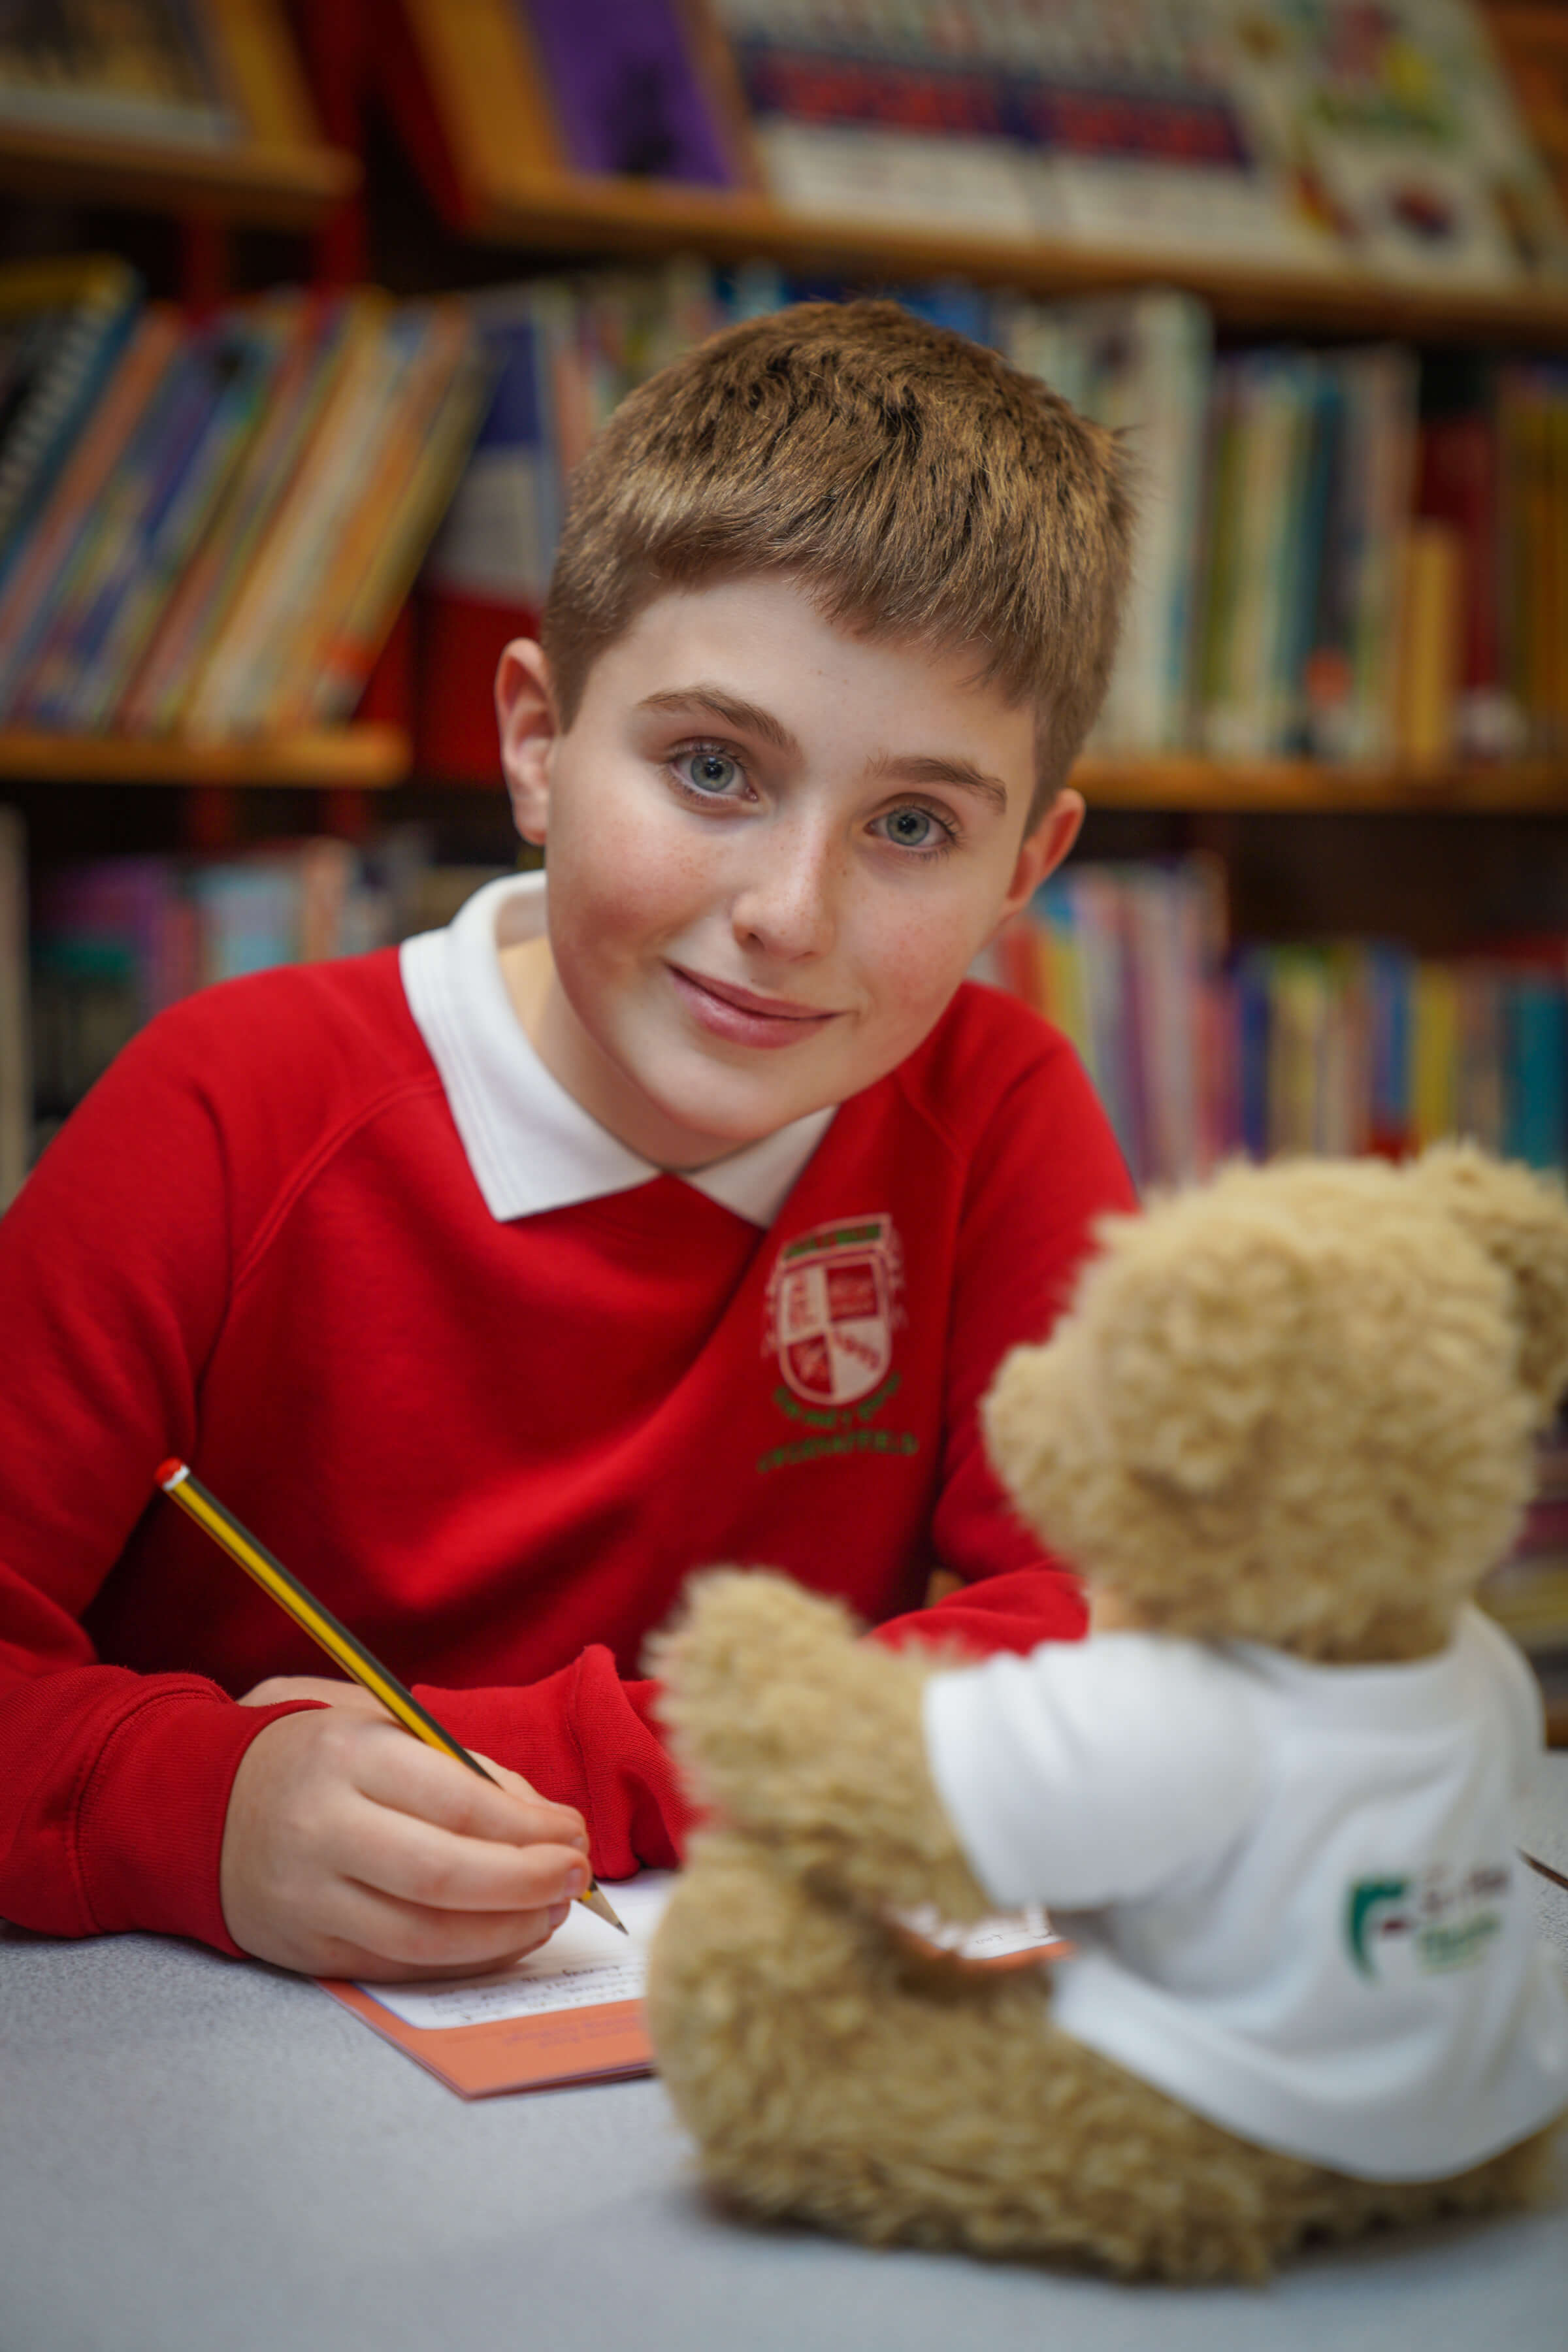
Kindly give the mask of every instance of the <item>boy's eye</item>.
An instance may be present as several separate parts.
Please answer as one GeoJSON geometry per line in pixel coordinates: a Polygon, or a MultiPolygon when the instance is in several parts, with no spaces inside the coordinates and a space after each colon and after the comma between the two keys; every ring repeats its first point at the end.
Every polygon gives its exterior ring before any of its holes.
{"type": "Polygon", "coordinates": [[[679,778],[700,793],[716,796],[727,793],[739,780],[742,772],[738,762],[727,753],[713,748],[703,748],[679,754],[673,763],[679,778]]]}
{"type": "Polygon", "coordinates": [[[897,845],[914,850],[929,850],[949,846],[954,836],[954,828],[943,822],[934,811],[916,803],[893,810],[878,821],[887,837],[897,845]]]}

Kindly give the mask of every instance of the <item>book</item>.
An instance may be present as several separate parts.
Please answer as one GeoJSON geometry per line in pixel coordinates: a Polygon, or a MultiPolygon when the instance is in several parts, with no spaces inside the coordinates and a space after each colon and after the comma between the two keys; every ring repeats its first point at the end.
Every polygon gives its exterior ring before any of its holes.
{"type": "Polygon", "coordinates": [[[4,337],[5,369],[0,386],[0,578],[37,508],[42,504],[136,317],[142,295],[142,279],[128,264],[113,257],[95,256],[74,260],[11,264],[0,269],[0,336],[4,337]]]}
{"type": "Polygon", "coordinates": [[[1124,0],[1116,9],[1000,9],[917,0],[889,9],[871,0],[714,0],[734,49],[767,181],[778,201],[796,211],[1051,238],[1173,261],[1208,257],[1279,272],[1346,270],[1458,286],[1562,281],[1568,259],[1563,214],[1481,21],[1464,0],[1331,0],[1261,15],[1245,0],[1124,0]]]}
{"type": "Polygon", "coordinates": [[[804,0],[783,13],[762,0],[715,0],[716,17],[731,46],[765,184],[780,204],[803,213],[942,229],[958,226],[1025,241],[1037,232],[1037,204],[1004,58],[984,50],[976,12],[945,11],[959,37],[943,42],[931,8],[916,0],[896,11],[804,0]]]}
{"type": "MultiPolygon", "coordinates": [[[[1189,640],[1194,588],[1207,407],[1212,378],[1212,328],[1205,305],[1177,291],[1155,290],[1052,306],[1014,300],[995,305],[994,332],[1006,354],[1124,438],[1136,484],[1138,510],[1135,560],[1110,685],[1091,740],[1095,750],[1147,751],[1176,748],[1186,739],[1189,640]]],[[[992,323],[977,321],[983,338],[992,323]]]]}
{"type": "Polygon", "coordinates": [[[230,144],[243,135],[244,119],[225,76],[207,12],[196,0],[118,0],[112,8],[93,6],[85,0],[61,0],[61,5],[44,8],[10,5],[0,11],[0,122],[70,133],[207,146],[230,144]]]}
{"type": "Polygon", "coordinates": [[[0,584],[0,712],[5,711],[25,678],[47,629],[61,583],[79,545],[95,526],[110,487],[182,346],[179,317],[169,306],[153,306],[140,320],[0,584]]]}
{"type": "Polygon", "coordinates": [[[1420,956],[1401,941],[1349,938],[1231,942],[1225,874],[1210,856],[1191,852],[1177,859],[1076,863],[1053,877],[1000,937],[974,976],[1014,991],[1063,1031],[1079,1052],[1140,1185],[1187,1182],[1237,1151],[1261,1160],[1282,1151],[1400,1157],[1444,1136],[1468,1136],[1496,1154],[1568,1171],[1568,936],[1500,940],[1454,957],[1420,956]]]}
{"type": "Polygon", "coordinates": [[[307,444],[257,546],[257,554],[184,702],[184,728],[200,737],[261,732],[274,700],[291,689],[289,663],[299,656],[303,618],[322,609],[322,582],[367,488],[429,326],[422,305],[403,313],[382,295],[362,290],[349,298],[342,348],[307,444]]]}
{"type": "Polygon", "coordinates": [[[49,583],[48,606],[30,629],[25,677],[16,679],[6,698],[5,715],[10,724],[68,725],[76,671],[111,626],[121,595],[137,585],[143,551],[165,514],[176,507],[182,485],[196,460],[226,378],[225,354],[211,330],[198,337],[182,336],[67,559],[49,583]]]}
{"type": "Polygon", "coordinates": [[[737,149],[743,134],[739,114],[726,111],[727,80],[701,37],[696,11],[679,0],[513,0],[542,68],[570,164],[577,171],[731,188],[745,177],[737,149]]]}
{"type": "Polygon", "coordinates": [[[210,389],[191,448],[125,548],[125,573],[97,630],[85,635],[74,651],[72,680],[61,709],[73,727],[89,730],[109,722],[184,573],[197,554],[275,395],[278,378],[287,353],[291,322],[289,305],[266,301],[219,319],[197,341],[197,361],[208,376],[210,389]]]}
{"type": "Polygon", "coordinates": [[[286,314],[285,348],[259,428],[248,442],[200,547],[186,565],[115,714],[117,726],[131,733],[169,731],[179,723],[196,679],[265,539],[318,422],[342,354],[346,313],[343,302],[335,297],[274,297],[286,314]]]}
{"type": "Polygon", "coordinates": [[[490,392],[468,457],[429,553],[426,584],[435,591],[538,613],[560,529],[563,487],[557,457],[548,293],[531,282],[468,298],[469,316],[486,355],[490,375],[490,392]]]}
{"type": "Polygon", "coordinates": [[[47,1129],[67,1116],[136,1030],[164,1007],[216,981],[283,963],[357,954],[393,941],[421,924],[415,894],[429,863],[429,846],[418,827],[391,826],[364,849],[331,838],[275,841],[230,856],[138,854],[46,866],[38,878],[32,963],[35,1090],[38,1116],[47,1129]]]}
{"type": "Polygon", "coordinates": [[[1453,760],[1458,745],[1458,719],[1461,670],[1463,618],[1461,602],[1463,545],[1458,530],[1446,522],[1418,519],[1407,527],[1400,546],[1399,618],[1394,676],[1394,740],[1398,755],[1412,767],[1440,766],[1453,760]]]}
{"type": "Polygon", "coordinates": [[[1562,213],[1548,174],[1536,153],[1481,15],[1465,0],[1382,0],[1374,10],[1342,0],[1279,13],[1267,40],[1250,39],[1247,6],[1212,0],[1245,114],[1270,141],[1282,166],[1293,175],[1297,200],[1327,222],[1346,261],[1384,278],[1458,287],[1561,282],[1568,257],[1562,213]]]}
{"type": "Polygon", "coordinates": [[[349,522],[337,562],[323,582],[317,609],[302,617],[300,647],[280,692],[268,707],[266,724],[277,730],[305,724],[331,725],[350,718],[461,473],[482,406],[485,385],[484,360],[461,307],[452,303],[433,315],[420,365],[383,441],[375,467],[365,478],[358,511],[349,522]]]}
{"type": "Polygon", "coordinates": [[[1455,532],[1460,551],[1460,657],[1455,731],[1460,753],[1479,760],[1521,753],[1527,742],[1527,715],[1510,689],[1505,663],[1500,571],[1502,549],[1499,433],[1492,369],[1468,357],[1427,362],[1424,375],[1415,507],[1418,517],[1445,523],[1455,532]]]}
{"type": "Polygon", "coordinates": [[[60,159],[71,165],[100,163],[106,182],[174,151],[212,161],[218,179],[231,159],[239,163],[240,182],[252,161],[272,176],[280,164],[296,166],[313,194],[347,194],[355,182],[353,160],[324,147],[287,16],[275,0],[59,0],[42,7],[8,0],[0,10],[0,141],[22,156],[60,159]]]}

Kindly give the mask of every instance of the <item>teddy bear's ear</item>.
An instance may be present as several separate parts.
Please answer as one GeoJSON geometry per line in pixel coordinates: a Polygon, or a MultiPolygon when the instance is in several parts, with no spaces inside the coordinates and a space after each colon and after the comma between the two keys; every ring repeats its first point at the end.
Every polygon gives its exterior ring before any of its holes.
{"type": "Polygon", "coordinates": [[[1143,1218],[1114,1221],[1102,1256],[1089,1265],[1072,1309],[1043,1347],[1017,1349],[1005,1364],[985,1403],[984,1417],[991,1457],[1026,1518],[1049,1540],[1088,1554],[1084,1517],[1095,1464],[1105,1463],[1195,1500],[1226,1493],[1245,1468],[1280,1391],[1279,1369],[1301,1346],[1308,1284],[1286,1217],[1228,1193],[1217,1211],[1212,1193],[1196,1193],[1154,1208],[1143,1218]]]}
{"type": "Polygon", "coordinates": [[[1499,1161],[1470,1142],[1434,1145],[1405,1171],[1405,1181],[1422,1200],[1449,1217],[1509,1276],[1520,1337],[1520,1377],[1549,1415],[1568,1384],[1568,1198],[1561,1181],[1519,1164],[1499,1161]]]}

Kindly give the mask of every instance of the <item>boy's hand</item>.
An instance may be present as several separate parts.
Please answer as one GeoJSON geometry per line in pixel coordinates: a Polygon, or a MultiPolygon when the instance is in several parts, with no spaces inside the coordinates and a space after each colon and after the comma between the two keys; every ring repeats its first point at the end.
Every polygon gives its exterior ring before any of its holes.
{"type": "Polygon", "coordinates": [[[220,1899],[228,1931],[244,1951],[296,1971],[390,1982],[472,1973],[500,1967],[544,1942],[588,1879],[587,1836],[579,1813],[540,1798],[521,1777],[483,1758],[494,1787],[395,1726],[371,1695],[353,1684],[291,1676],[261,1684],[241,1703],[268,1706],[291,1697],[326,1700],[328,1706],[277,1719],[253,1739],[236,1774],[226,1817],[220,1868],[220,1899]]]}

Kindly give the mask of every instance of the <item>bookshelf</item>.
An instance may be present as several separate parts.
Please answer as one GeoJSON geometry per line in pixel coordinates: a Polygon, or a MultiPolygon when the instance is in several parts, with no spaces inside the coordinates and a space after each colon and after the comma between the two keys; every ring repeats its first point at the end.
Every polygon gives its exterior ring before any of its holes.
{"type": "Polygon", "coordinates": [[[1087,753],[1076,765],[1072,779],[1092,806],[1198,814],[1220,813],[1260,815],[1303,813],[1506,815],[1536,814],[1568,816],[1568,759],[1416,768],[1390,765],[1332,764],[1307,760],[1228,761],[1193,755],[1125,758],[1087,753]]]}
{"type": "MultiPolygon", "coordinates": [[[[624,257],[690,250],[722,262],[764,257],[795,270],[860,280],[906,281],[952,276],[1049,298],[1143,287],[1152,276],[1149,260],[1125,251],[920,230],[787,215],[763,194],[654,187],[630,179],[593,181],[563,173],[527,180],[504,199],[489,191],[468,225],[470,234],[493,245],[546,253],[624,257]]],[[[1162,260],[1153,275],[1207,301],[1221,327],[1237,331],[1378,335],[1426,343],[1496,342],[1556,349],[1568,345],[1568,295],[1436,291],[1401,281],[1305,271],[1286,276],[1243,267],[1162,260]]]]}
{"type": "Polygon", "coordinates": [[[57,785],[285,787],[384,791],[405,781],[411,767],[411,746],[405,730],[390,724],[363,723],[332,729],[308,730],[279,737],[205,742],[177,738],[89,736],[0,730],[0,779],[57,785]]]}
{"type": "Polygon", "coordinates": [[[247,142],[226,152],[184,151],[136,140],[74,136],[8,126],[0,129],[0,187],[14,194],[210,218],[228,224],[293,229],[313,228],[357,189],[359,176],[356,161],[343,151],[306,142],[247,142]]]}

